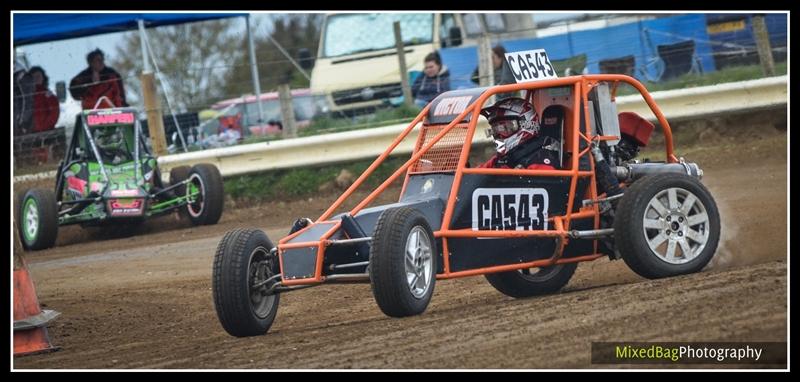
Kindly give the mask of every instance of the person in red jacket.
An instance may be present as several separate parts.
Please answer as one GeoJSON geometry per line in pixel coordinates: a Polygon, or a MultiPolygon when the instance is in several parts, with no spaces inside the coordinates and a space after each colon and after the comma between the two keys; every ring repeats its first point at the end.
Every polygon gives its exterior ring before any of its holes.
{"type": "Polygon", "coordinates": [[[30,75],[35,85],[33,97],[33,132],[40,132],[50,130],[54,128],[58,120],[60,112],[58,98],[48,89],[49,79],[44,70],[40,66],[35,66],[28,70],[28,75],[30,75]]]}
{"type": "Polygon", "coordinates": [[[81,101],[83,109],[103,108],[120,107],[128,106],[125,97],[125,93],[122,79],[118,72],[109,67],[105,66],[104,54],[99,48],[87,54],[87,60],[89,67],[81,72],[72,79],[70,83],[70,92],[73,98],[81,101]],[[101,102],[98,106],[98,102],[103,96],[107,97],[110,102],[101,102]]]}
{"type": "Polygon", "coordinates": [[[501,100],[489,107],[484,108],[481,112],[487,119],[491,127],[491,134],[497,146],[497,153],[486,162],[480,165],[481,168],[545,169],[554,169],[558,159],[558,148],[560,143],[552,137],[539,135],[540,121],[533,105],[521,98],[513,97],[501,100]]]}

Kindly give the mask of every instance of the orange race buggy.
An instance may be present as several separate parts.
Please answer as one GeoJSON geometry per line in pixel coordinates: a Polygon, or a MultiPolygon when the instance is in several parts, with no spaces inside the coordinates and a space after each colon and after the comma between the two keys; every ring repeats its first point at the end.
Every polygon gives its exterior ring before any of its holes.
{"type": "Polygon", "coordinates": [[[428,305],[437,279],[482,275],[499,291],[512,297],[526,297],[555,292],[567,284],[578,263],[604,257],[623,260],[634,272],[653,279],[700,271],[716,252],[720,231],[719,213],[710,192],[700,183],[702,172],[697,165],[674,156],[670,125],[644,86],[632,77],[621,75],[584,75],[533,82],[445,92],[432,101],[354,183],[316,221],[298,225],[275,246],[260,229],[239,229],[228,232],[218,246],[213,267],[213,292],[216,311],[224,329],[234,337],[266,334],[275,317],[281,293],[324,283],[370,282],[375,300],[382,311],[393,318],[421,314],[428,305]],[[520,91],[543,118],[540,133],[551,135],[561,143],[556,170],[472,168],[467,163],[483,105],[493,94],[520,91]],[[645,146],[655,125],[632,112],[616,113],[616,91],[621,82],[637,89],[652,111],[665,136],[665,162],[635,160],[639,147],[645,146]],[[411,132],[418,133],[412,156],[354,208],[334,216],[335,212],[411,132]],[[398,203],[367,208],[398,177],[405,177],[398,203]],[[625,193],[609,197],[598,188],[600,176],[615,176],[625,193]]]}

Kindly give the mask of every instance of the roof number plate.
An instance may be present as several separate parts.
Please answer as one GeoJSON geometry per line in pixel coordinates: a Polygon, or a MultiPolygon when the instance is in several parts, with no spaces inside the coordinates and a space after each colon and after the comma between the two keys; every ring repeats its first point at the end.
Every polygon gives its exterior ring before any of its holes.
{"type": "Polygon", "coordinates": [[[505,57],[509,65],[517,83],[537,81],[558,78],[557,74],[544,49],[537,49],[534,50],[506,53],[505,57]]]}

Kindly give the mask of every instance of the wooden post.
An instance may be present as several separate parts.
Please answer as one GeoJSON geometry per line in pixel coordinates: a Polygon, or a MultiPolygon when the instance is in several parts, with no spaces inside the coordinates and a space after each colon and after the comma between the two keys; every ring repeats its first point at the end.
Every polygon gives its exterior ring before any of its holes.
{"type": "Polygon", "coordinates": [[[396,49],[398,57],[402,91],[404,98],[404,103],[408,106],[412,106],[413,102],[411,90],[411,85],[409,82],[408,72],[405,58],[405,54],[400,25],[400,21],[396,21],[393,23],[394,31],[394,35],[396,43],[396,49]]]}
{"type": "Polygon", "coordinates": [[[283,128],[283,138],[292,138],[297,136],[296,124],[289,84],[282,84],[278,86],[278,88],[283,128]]]}
{"type": "MultiPolygon", "coordinates": [[[[485,34],[480,37],[478,46],[479,72],[479,86],[491,86],[495,85],[494,68],[492,58],[491,40],[488,34],[485,34]]],[[[496,95],[492,95],[484,105],[491,105],[495,103],[496,99],[496,95]]]]}
{"type": "Polygon", "coordinates": [[[160,100],[157,93],[154,74],[151,72],[146,72],[141,74],[141,85],[145,111],[147,116],[149,133],[152,144],[152,148],[155,155],[167,155],[167,148],[164,130],[160,100]]]}
{"type": "Polygon", "coordinates": [[[491,41],[488,35],[484,34],[479,40],[478,50],[479,66],[479,86],[490,86],[494,85],[494,73],[492,59],[491,41]]]}
{"type": "Polygon", "coordinates": [[[764,15],[760,14],[761,15],[754,15],[752,19],[753,30],[756,42],[760,62],[765,76],[775,76],[775,68],[767,29],[765,24],[764,15]]]}

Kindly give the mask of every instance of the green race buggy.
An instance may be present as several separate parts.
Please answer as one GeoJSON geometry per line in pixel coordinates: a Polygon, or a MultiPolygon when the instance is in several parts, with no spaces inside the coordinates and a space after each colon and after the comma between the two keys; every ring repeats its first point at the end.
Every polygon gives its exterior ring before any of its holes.
{"type": "Polygon", "coordinates": [[[179,210],[190,218],[193,225],[208,225],[217,223],[223,211],[224,194],[222,178],[216,166],[209,164],[198,164],[173,168],[170,172],[168,185],[163,184],[156,158],[148,149],[141,131],[137,110],[133,108],[83,110],[80,116],[81,125],[76,126],[64,159],[59,165],[56,176],[55,191],[40,188],[27,190],[18,202],[17,224],[23,247],[29,250],[39,250],[51,247],[55,244],[58,229],[60,225],[77,224],[83,226],[136,225],[151,217],[179,210]]]}

